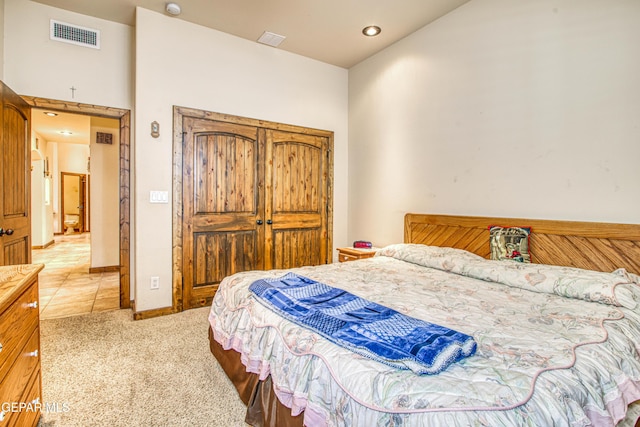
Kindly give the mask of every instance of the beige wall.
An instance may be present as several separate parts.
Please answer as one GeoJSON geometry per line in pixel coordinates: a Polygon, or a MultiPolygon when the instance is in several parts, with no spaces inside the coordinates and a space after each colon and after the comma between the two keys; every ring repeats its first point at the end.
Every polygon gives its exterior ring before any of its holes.
{"type": "Polygon", "coordinates": [[[59,232],[62,230],[61,220],[58,214],[60,195],[60,176],[58,164],[58,144],[53,142],[48,142],[46,151],[49,158],[49,168],[51,176],[51,207],[52,233],[59,232]]]}
{"type": "Polygon", "coordinates": [[[172,204],[149,204],[149,191],[154,190],[172,192],[172,109],[174,105],[335,131],[334,163],[335,167],[334,222],[334,244],[346,244],[347,114],[347,70],[322,63],[143,9],[138,8],[136,27],[136,123],[135,144],[136,196],[136,309],[142,311],[171,305],[172,251],[172,204]],[[152,121],[160,123],[160,138],[152,138],[149,131],[152,121]],[[160,290],[150,290],[150,276],[160,277],[160,290]]]}
{"type": "MultiPolygon", "coordinates": [[[[53,185],[51,174],[45,178],[45,162],[49,153],[49,143],[39,134],[32,132],[32,149],[31,197],[32,247],[43,247],[52,243],[54,239],[53,225],[53,201],[52,197],[53,185]],[[48,191],[48,203],[46,203],[47,195],[48,191]]],[[[51,171],[51,160],[49,160],[49,171],[51,171]]]]}
{"type": "Polygon", "coordinates": [[[88,174],[88,161],[90,154],[90,149],[89,145],[83,144],[64,143],[56,142],[58,149],[58,167],[59,173],[66,172],[71,173],[84,174],[88,174]]]}
{"type": "MultiPolygon", "coordinates": [[[[54,206],[54,215],[56,219],[56,223],[57,227],[54,231],[60,233],[65,231],[63,223],[65,212],[62,211],[62,190],[61,173],[83,174],[87,176],[88,172],[87,166],[90,153],[88,145],[65,143],[49,142],[57,146],[58,158],[58,162],[57,166],[58,172],[54,178],[58,183],[57,188],[60,193],[57,199],[58,204],[54,206]]],[[[76,213],[78,209],[74,206],[70,206],[66,199],[64,203],[66,213],[76,213]]]]}
{"type": "Polygon", "coordinates": [[[44,166],[44,162],[41,158],[36,158],[35,154],[32,150],[31,159],[31,170],[32,174],[31,181],[31,243],[33,247],[43,247],[48,243],[46,239],[44,226],[45,222],[44,207],[45,209],[44,198],[44,191],[45,181],[43,177],[44,166]]]}
{"type": "Polygon", "coordinates": [[[132,168],[132,240],[131,283],[138,311],[171,306],[171,205],[149,204],[149,190],[172,191],[172,107],[178,105],[335,131],[334,244],[346,244],[347,204],[347,70],[325,64],[138,8],[135,38],[131,27],[69,12],[26,0],[4,0],[6,8],[5,31],[5,80],[15,91],[21,94],[129,109],[133,110],[133,88],[136,87],[136,108],[133,115],[132,168]],[[48,35],[49,21],[53,19],[102,30],[102,50],[96,50],[50,41],[48,35]],[[156,139],[149,137],[149,125],[155,119],[161,124],[161,137],[156,139]],[[149,291],[150,276],[160,276],[160,291],[149,291]],[[71,86],[77,88],[75,98],[71,98],[71,86]]]}
{"type": "Polygon", "coordinates": [[[119,263],[119,120],[91,117],[85,116],[91,137],[90,145],[71,144],[46,141],[41,135],[33,132],[32,139],[32,221],[32,246],[43,246],[53,241],[55,232],[60,233],[64,232],[63,224],[64,218],[61,210],[60,181],[61,171],[88,175],[91,240],[91,257],[90,264],[91,268],[100,267],[115,266],[119,263]],[[112,145],[97,144],[95,140],[97,131],[111,133],[114,137],[112,145]],[[50,180],[44,178],[44,160],[49,159],[50,180]],[[50,204],[45,203],[45,188],[50,185],[50,204]],[[89,156],[92,165],[88,171],[89,156]],[[34,142],[38,137],[38,149],[34,142]]]}
{"type": "Polygon", "coordinates": [[[134,120],[132,195],[132,285],[138,293],[136,305],[140,311],[171,305],[171,205],[149,205],[149,190],[171,191],[171,111],[173,104],[336,131],[334,245],[342,245],[356,239],[370,239],[379,246],[402,240],[402,217],[407,211],[627,222],[638,222],[640,215],[637,122],[640,112],[640,59],[636,53],[640,32],[640,1],[604,0],[515,2],[508,0],[474,0],[348,71],[138,8],[134,80],[133,28],[72,13],[24,0],[5,0],[4,80],[19,93],[71,101],[70,86],[78,88],[74,101],[132,109],[134,81],[137,102],[134,120]],[[102,30],[108,41],[100,52],[48,40],[48,20],[52,18],[102,30]],[[150,138],[148,125],[156,119],[161,125],[161,138],[150,138]],[[161,290],[149,291],[149,276],[161,277],[161,290]]]}
{"type": "Polygon", "coordinates": [[[119,121],[114,119],[91,117],[90,164],[90,211],[91,243],[91,267],[101,267],[116,266],[120,264],[119,255],[119,183],[119,121]],[[96,143],[96,132],[110,133],[114,142],[110,145],[96,143]]]}
{"type": "MultiPolygon", "coordinates": [[[[133,27],[74,13],[26,0],[3,0],[5,4],[5,29],[8,35],[5,39],[4,60],[5,66],[4,81],[18,93],[47,98],[128,109],[133,110],[133,27]],[[57,20],[100,30],[102,41],[100,50],[91,49],[49,40],[49,19],[57,20]],[[75,98],[70,90],[72,86],[76,88],[75,98]]],[[[100,221],[92,220],[92,235],[105,237],[105,243],[99,247],[93,246],[100,243],[95,237],[92,241],[92,268],[119,264],[118,229],[113,227],[113,209],[119,209],[119,197],[105,214],[108,218],[104,230],[100,221]],[[115,262],[112,256],[118,254],[115,262]]],[[[59,207],[59,175],[61,171],[73,171],[77,168],[79,173],[86,173],[88,153],[70,170],[67,156],[68,150],[56,143],[49,143],[50,166],[54,179],[52,183],[52,200],[55,211],[53,226],[56,232],[62,231],[59,207]]],[[[119,160],[109,166],[109,186],[117,185],[118,177],[113,178],[112,173],[118,173],[119,160]]],[[[93,176],[91,184],[101,187],[100,180],[93,176]]],[[[136,269],[132,259],[131,274],[136,269]]],[[[100,202],[95,194],[92,203],[100,202]]],[[[98,153],[94,153],[93,160],[98,161],[98,153]]]]}
{"type": "Polygon", "coordinates": [[[133,82],[131,78],[132,68],[131,58],[133,29],[128,26],[74,13],[26,0],[5,0],[5,45],[4,57],[5,61],[4,80],[18,94],[27,95],[128,109],[132,109],[133,101],[133,82]],[[49,40],[50,19],[57,20],[101,31],[101,49],[93,49],[49,40]],[[71,86],[77,89],[72,97],[71,86]]]}
{"type": "Polygon", "coordinates": [[[349,239],[372,239],[378,246],[402,241],[403,214],[412,212],[640,223],[640,139],[640,56],[637,49],[640,38],[640,1],[604,0],[514,2],[510,0],[474,0],[349,70],[349,239]]]}
{"type": "Polygon", "coordinates": [[[4,0],[0,0],[0,11],[2,11],[2,19],[0,19],[0,80],[4,80],[4,13],[5,15],[4,8],[4,0]]]}

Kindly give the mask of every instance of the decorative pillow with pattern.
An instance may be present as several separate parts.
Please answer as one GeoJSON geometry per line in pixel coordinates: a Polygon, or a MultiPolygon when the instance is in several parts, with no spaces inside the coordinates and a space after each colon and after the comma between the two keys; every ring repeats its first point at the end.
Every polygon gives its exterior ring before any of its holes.
{"type": "Polygon", "coordinates": [[[531,263],[531,258],[529,252],[529,236],[531,232],[531,227],[499,226],[494,225],[489,226],[490,238],[491,260],[512,260],[527,263],[531,263]]]}

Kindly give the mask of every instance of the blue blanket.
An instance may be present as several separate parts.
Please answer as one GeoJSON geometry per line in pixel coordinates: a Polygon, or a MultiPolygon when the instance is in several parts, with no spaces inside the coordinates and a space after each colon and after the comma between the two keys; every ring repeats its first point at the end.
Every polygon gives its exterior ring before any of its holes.
{"type": "Polygon", "coordinates": [[[436,374],[444,370],[451,364],[474,354],[476,350],[476,343],[472,337],[444,327],[404,315],[394,310],[354,295],[343,290],[326,285],[305,277],[290,273],[282,277],[273,279],[261,279],[251,284],[249,288],[261,303],[292,322],[311,329],[333,342],[359,354],[400,369],[409,369],[418,374],[436,374]]]}

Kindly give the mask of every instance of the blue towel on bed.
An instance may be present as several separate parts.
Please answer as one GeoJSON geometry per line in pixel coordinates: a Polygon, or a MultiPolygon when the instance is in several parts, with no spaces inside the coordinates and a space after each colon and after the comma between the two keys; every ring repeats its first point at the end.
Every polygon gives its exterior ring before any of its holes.
{"type": "Polygon", "coordinates": [[[292,322],[311,329],[333,342],[354,352],[400,369],[409,369],[418,374],[436,374],[444,370],[451,364],[474,354],[476,350],[476,343],[472,337],[448,328],[404,315],[394,310],[354,295],[343,290],[326,285],[305,277],[290,273],[282,277],[273,279],[260,279],[251,284],[249,288],[261,303],[292,322]]]}

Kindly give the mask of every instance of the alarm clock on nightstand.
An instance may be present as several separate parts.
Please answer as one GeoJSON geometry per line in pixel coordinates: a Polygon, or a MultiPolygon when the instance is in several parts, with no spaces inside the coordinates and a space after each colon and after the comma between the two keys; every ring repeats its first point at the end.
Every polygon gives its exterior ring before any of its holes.
{"type": "Polygon", "coordinates": [[[356,240],[358,241],[354,241],[353,246],[355,248],[363,248],[368,249],[372,248],[372,243],[368,241],[360,240],[356,240]]]}

